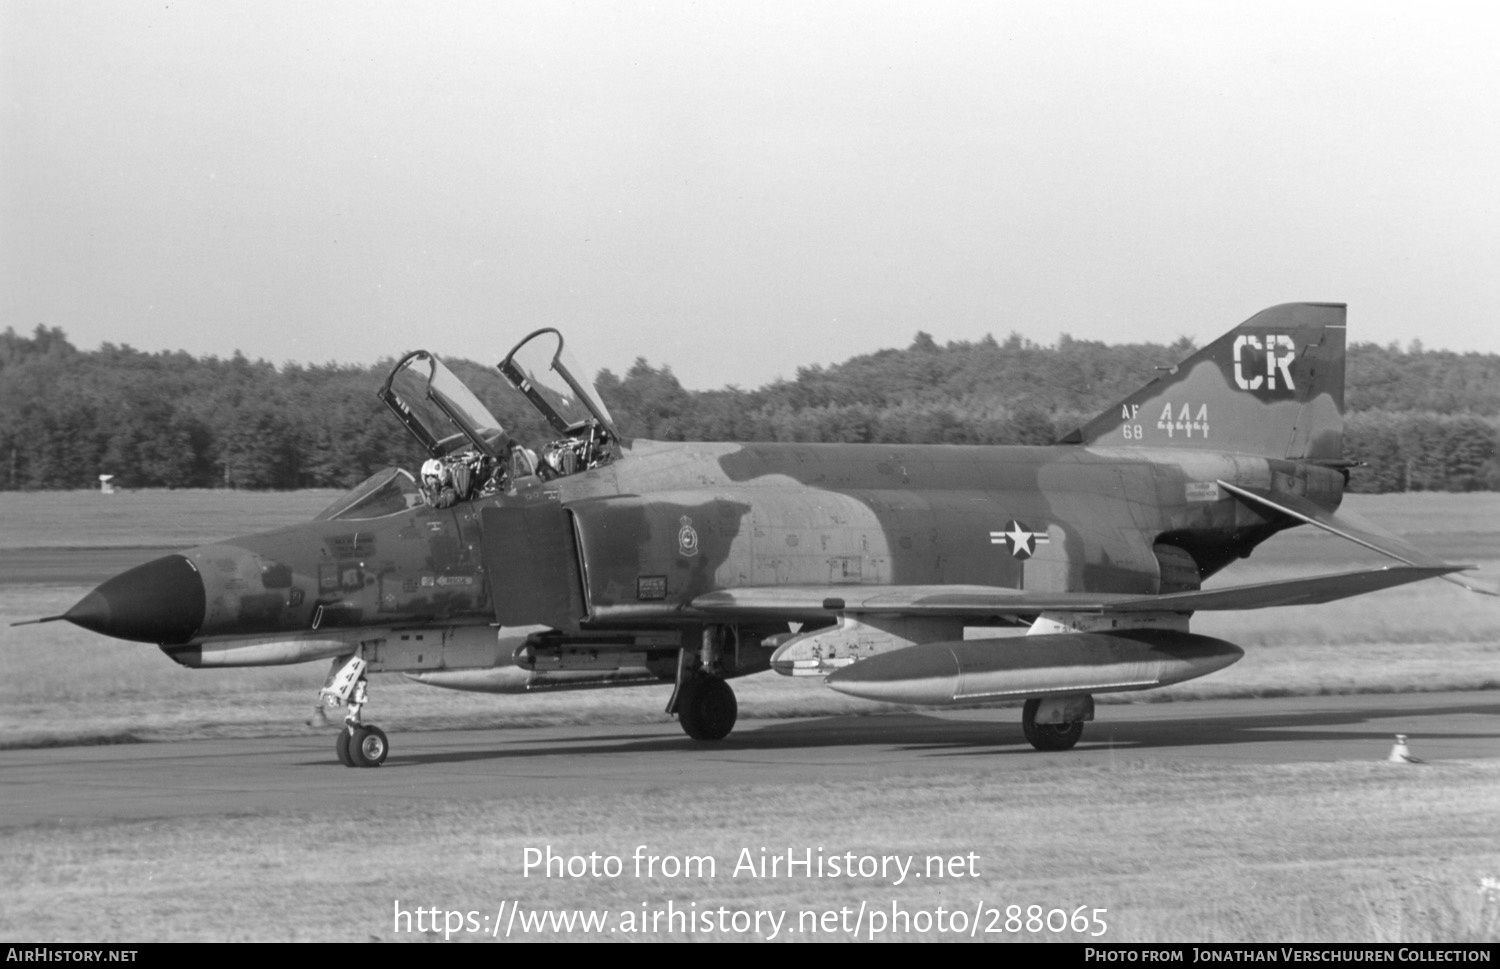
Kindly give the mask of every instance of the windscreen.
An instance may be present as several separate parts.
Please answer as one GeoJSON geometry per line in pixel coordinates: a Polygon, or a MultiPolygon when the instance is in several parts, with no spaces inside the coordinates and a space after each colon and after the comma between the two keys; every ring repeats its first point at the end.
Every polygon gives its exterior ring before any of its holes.
{"type": "Polygon", "coordinates": [[[421,493],[411,474],[404,469],[391,467],[381,470],[324,509],[313,520],[352,520],[376,518],[404,511],[422,503],[421,493]]]}

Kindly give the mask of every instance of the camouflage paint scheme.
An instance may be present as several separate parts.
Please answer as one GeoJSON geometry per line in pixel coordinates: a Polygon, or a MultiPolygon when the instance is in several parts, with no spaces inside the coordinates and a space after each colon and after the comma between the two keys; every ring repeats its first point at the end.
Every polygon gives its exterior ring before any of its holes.
{"type": "MultiPolygon", "coordinates": [[[[808,655],[849,659],[962,639],[963,625],[1033,624],[1032,631],[1090,638],[1092,617],[1171,627],[1180,639],[1191,611],[1321,601],[1456,571],[1338,510],[1350,463],[1342,459],[1345,308],[1340,304],[1286,304],[1260,313],[1051,447],[620,442],[602,415],[586,429],[610,446],[588,470],[544,478],[520,461],[498,493],[441,510],[428,505],[392,471],[308,524],[191,549],[112,578],[62,618],[113,636],[155,642],[185,666],[252,665],[362,656],[372,671],[407,671],[438,685],[495,691],[683,679],[696,668],[722,678],[765,669],[803,623],[802,638],[826,630],[808,655]],[[1204,594],[1199,585],[1278,531],[1307,522],[1384,552],[1401,567],[1204,594]]],[[[534,401],[574,404],[569,393],[545,395],[504,362],[501,370],[534,401]]],[[[553,425],[576,437],[585,425],[552,415],[553,425]]],[[[1219,663],[1236,646],[1200,644],[1219,663]]],[[[1094,655],[1095,637],[1076,642],[1079,657],[1094,655]]],[[[1079,695],[1076,684],[1030,694],[1079,695]]]]}

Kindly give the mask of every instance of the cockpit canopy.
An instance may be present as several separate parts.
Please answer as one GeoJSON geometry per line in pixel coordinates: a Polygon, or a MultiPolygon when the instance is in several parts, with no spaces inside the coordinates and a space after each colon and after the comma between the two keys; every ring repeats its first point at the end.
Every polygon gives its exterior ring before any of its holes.
{"type": "Polygon", "coordinates": [[[401,359],[393,369],[379,395],[431,455],[437,459],[470,446],[493,458],[503,458],[507,443],[507,436],[501,424],[467,386],[433,355],[423,350],[418,350],[401,359]]]}
{"type": "Polygon", "coordinates": [[[514,445],[501,423],[454,373],[431,353],[418,349],[399,360],[378,394],[433,458],[449,463],[468,461],[485,471],[486,487],[534,474],[546,479],[564,476],[605,465],[619,456],[619,439],[611,417],[592,385],[578,378],[582,370],[565,350],[562,335],[554,328],[545,328],[528,335],[497,365],[501,373],[563,438],[540,446],[539,452],[514,445]]]}
{"type": "Polygon", "coordinates": [[[554,328],[543,328],[527,336],[497,365],[501,373],[565,439],[550,446],[547,461],[558,475],[603,465],[617,456],[619,437],[610,415],[592,384],[580,379],[581,368],[566,350],[561,333],[554,328]]]}
{"type": "Polygon", "coordinates": [[[562,334],[554,328],[543,328],[527,336],[497,366],[504,377],[528,399],[543,417],[560,433],[573,437],[587,433],[592,424],[613,438],[618,437],[611,418],[593,386],[578,379],[579,366],[565,349],[562,334]]]}

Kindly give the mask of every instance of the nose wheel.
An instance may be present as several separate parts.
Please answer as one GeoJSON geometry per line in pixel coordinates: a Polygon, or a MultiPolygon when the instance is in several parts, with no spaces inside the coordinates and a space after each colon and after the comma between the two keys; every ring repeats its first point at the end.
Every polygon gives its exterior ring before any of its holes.
{"type": "Polygon", "coordinates": [[[346,705],[348,710],[335,742],[335,750],[339,762],[347,767],[377,767],[384,763],[389,751],[389,742],[385,733],[379,727],[361,722],[360,716],[363,707],[368,701],[368,683],[365,673],[368,663],[357,656],[352,655],[335,659],[326,682],[319,694],[320,707],[346,705]]]}
{"type": "Polygon", "coordinates": [[[377,726],[346,723],[339,733],[336,743],[336,751],[339,761],[347,767],[378,767],[385,761],[389,750],[388,740],[384,732],[377,726]]]}

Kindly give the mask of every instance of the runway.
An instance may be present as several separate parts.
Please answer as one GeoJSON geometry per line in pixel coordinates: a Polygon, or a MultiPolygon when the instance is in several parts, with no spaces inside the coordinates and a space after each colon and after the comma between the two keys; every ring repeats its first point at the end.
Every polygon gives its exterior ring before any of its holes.
{"type": "Polygon", "coordinates": [[[95,586],[123,571],[181,549],[167,546],[133,546],[93,548],[29,548],[7,549],[0,553],[0,587],[37,585],[95,586]]]}
{"type": "Polygon", "coordinates": [[[336,762],[331,729],[290,737],[0,751],[0,827],[232,815],[247,812],[340,812],[355,798],[392,803],[490,799],[519,793],[540,798],[742,784],[794,785],[1045,767],[1064,771],[1123,762],[1237,764],[1384,761],[1398,732],[1409,735],[1412,753],[1428,762],[1426,766],[1390,766],[1394,770],[1441,769],[1446,762],[1500,757],[1500,694],[1494,691],[1102,705],[1076,750],[1057,754],[1033,751],[1022,739],[1015,709],[800,720],[747,720],[724,742],[707,745],[689,741],[675,724],[404,733],[388,723],[393,753],[378,769],[346,769],[336,762]]]}

